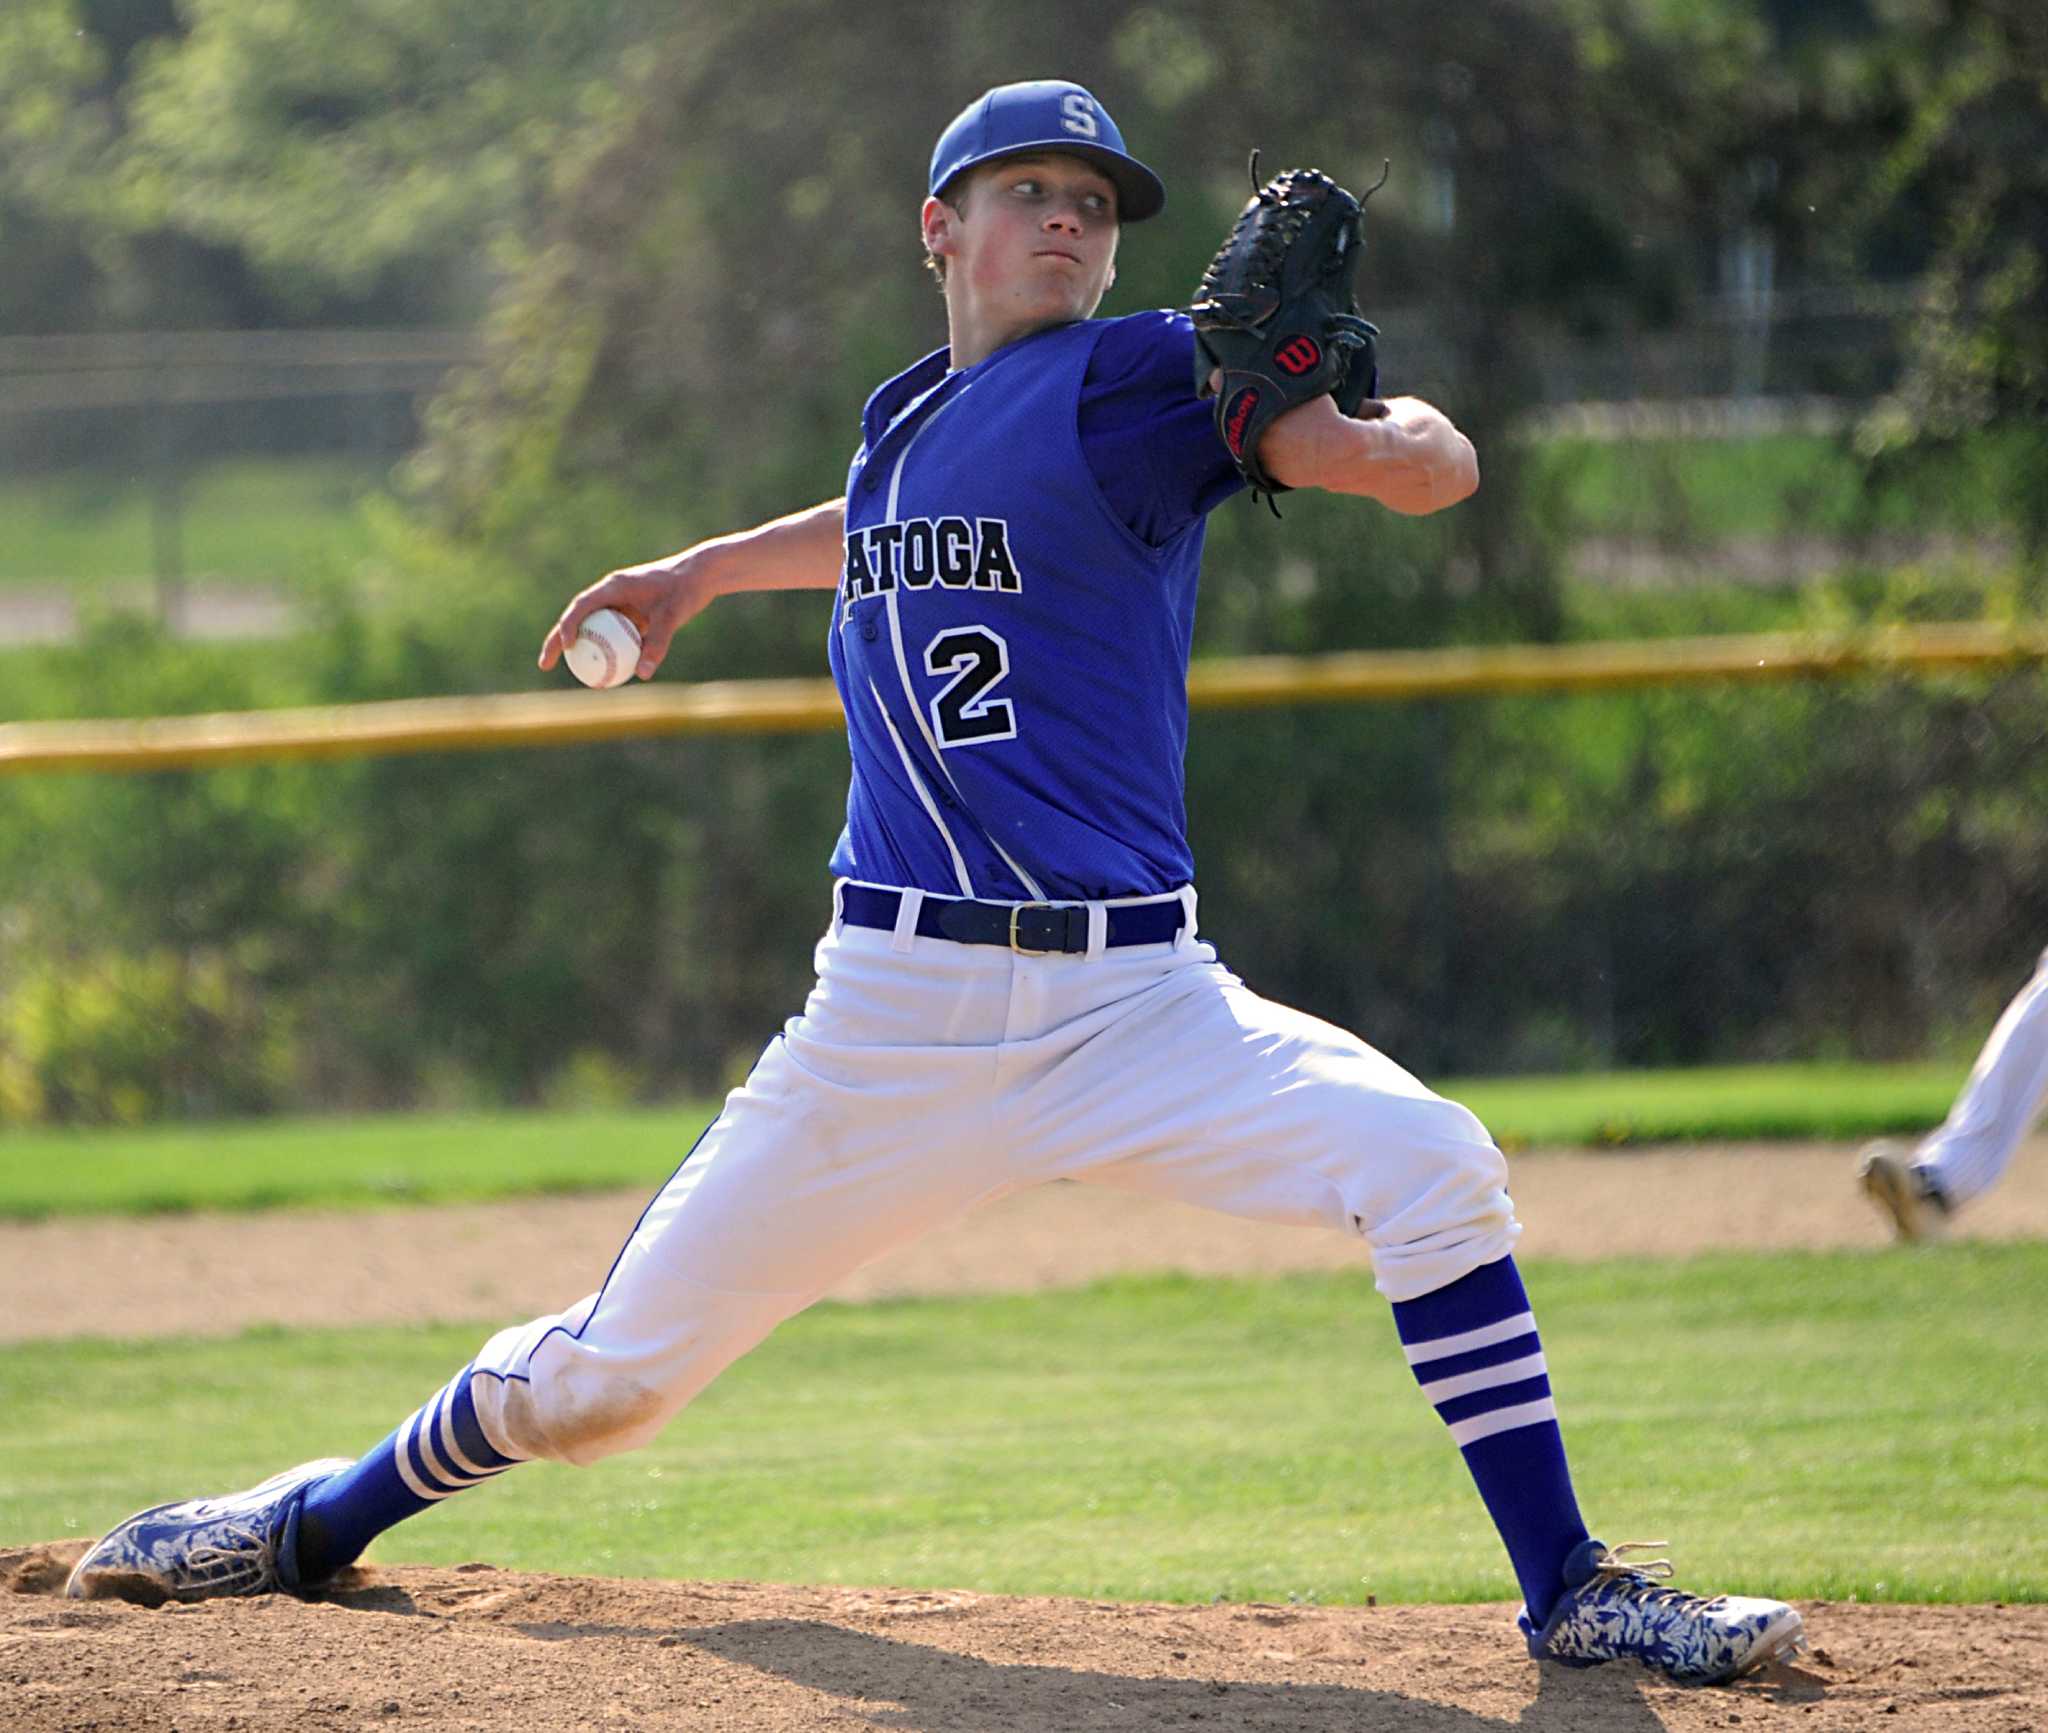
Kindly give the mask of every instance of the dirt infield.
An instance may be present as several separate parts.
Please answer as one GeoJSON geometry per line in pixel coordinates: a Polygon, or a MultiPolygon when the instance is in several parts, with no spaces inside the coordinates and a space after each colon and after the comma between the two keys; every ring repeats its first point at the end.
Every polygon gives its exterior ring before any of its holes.
{"type": "MultiPolygon", "coordinates": [[[[439,1320],[500,1325],[555,1311],[597,1287],[648,1198],[635,1191],[465,1207],[74,1220],[0,1225],[0,1341],[81,1335],[232,1334],[257,1323],[298,1327],[439,1320]]],[[[1511,1163],[1525,1258],[1680,1257],[1718,1249],[1882,1248],[1889,1235],[1852,1180],[1853,1151],[1838,1145],[1769,1144],[1518,1155],[1511,1163]]],[[[1245,1274],[1360,1266],[1362,1247],[1344,1235],[1263,1225],[1077,1185],[1060,1184],[1009,1198],[858,1272],[835,1292],[840,1299],[1044,1289],[1131,1271],[1245,1274]]],[[[2048,1239],[2048,1139],[2022,1149],[2003,1185],[1958,1223],[1966,1237],[2048,1239]]]]}
{"type": "Polygon", "coordinates": [[[534,1733],[573,1728],[765,1733],[882,1728],[909,1733],[1031,1733],[1198,1728],[1237,1733],[1479,1733],[1644,1733],[1744,1726],[1832,1733],[1885,1728],[2011,1733],[2048,1727],[2048,1610],[1809,1605],[1812,1653],[1732,1688],[1680,1691],[1629,1665],[1578,1673],[1521,1658],[1503,1605],[1416,1609],[1133,1605],[940,1593],[566,1579],[496,1571],[483,1565],[370,1573],[314,1604],[279,1598],[158,1610],[56,1599],[63,1572],[83,1544],[0,1556],[0,1720],[14,1733],[389,1728],[534,1733]]]}
{"type": "MultiPolygon", "coordinates": [[[[1716,1729],[2048,1730],[2048,1607],[1908,1607],[1807,1604],[1810,1654],[1731,1689],[1683,1692],[1628,1666],[1578,1672],[1526,1663],[1506,1606],[1350,1608],[1132,1605],[912,1591],[554,1578],[472,1566],[365,1570],[317,1602],[281,1598],[155,1609],[60,1599],[64,1575],[84,1541],[0,1551],[0,1728],[9,1733],[259,1733],[266,1729],[417,1728],[429,1733],[688,1728],[713,1733],[887,1728],[906,1733],[1071,1733],[1169,1728],[1348,1733],[1650,1733],[1716,1729]]],[[[498,1323],[552,1309],[595,1285],[646,1199],[639,1193],[471,1208],[0,1226],[0,1334],[19,1340],[83,1334],[219,1333],[258,1324],[331,1325],[428,1317],[498,1323]]],[[[1887,1234],[1851,1183],[1851,1153],[1836,1146],[1518,1156],[1514,1181],[1529,1257],[1676,1256],[1739,1247],[1883,1247],[1887,1234]]],[[[1032,1289],[1134,1270],[1246,1273],[1357,1264],[1360,1250],[1340,1236],[1254,1226],[1071,1185],[1010,1199],[858,1274],[839,1297],[1032,1289]]],[[[1971,1236],[2048,1238],[2048,1150],[2037,1144],[1961,1227],[1971,1236]]]]}

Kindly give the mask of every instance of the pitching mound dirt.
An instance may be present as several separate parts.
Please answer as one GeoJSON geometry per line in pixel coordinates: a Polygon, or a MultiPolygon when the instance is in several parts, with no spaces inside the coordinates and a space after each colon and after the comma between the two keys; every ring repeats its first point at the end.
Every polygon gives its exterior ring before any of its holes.
{"type": "Polygon", "coordinates": [[[275,1598],[156,1609],[61,1600],[61,1578],[82,1542],[1,1554],[0,1717],[12,1733],[381,1728],[521,1733],[570,1728],[772,1733],[875,1727],[914,1733],[1061,1733],[1194,1727],[1274,1733],[1470,1733],[1489,1728],[1558,1733],[1794,1727],[1808,1733],[1885,1728],[2011,1733],[2048,1726],[2048,1608],[1805,1607],[1812,1652],[1732,1688],[1685,1692],[1624,1665],[1580,1673],[1523,1659],[1505,1606],[1412,1609],[1125,1605],[946,1593],[551,1578],[472,1566],[364,1572],[317,1603],[275,1598]]]}

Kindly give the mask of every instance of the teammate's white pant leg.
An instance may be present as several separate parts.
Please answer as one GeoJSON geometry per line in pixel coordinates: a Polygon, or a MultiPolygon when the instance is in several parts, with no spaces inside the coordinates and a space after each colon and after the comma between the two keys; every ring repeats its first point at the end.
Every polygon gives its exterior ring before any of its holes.
{"type": "Polygon", "coordinates": [[[2048,1093],[2048,953],[2044,953],[2033,977],[2001,1015],[1943,1125],[1921,1142],[1915,1158],[1953,1206],[1959,1206],[1989,1189],[2003,1173],[2016,1147],[2034,1122],[2048,1093]]]}

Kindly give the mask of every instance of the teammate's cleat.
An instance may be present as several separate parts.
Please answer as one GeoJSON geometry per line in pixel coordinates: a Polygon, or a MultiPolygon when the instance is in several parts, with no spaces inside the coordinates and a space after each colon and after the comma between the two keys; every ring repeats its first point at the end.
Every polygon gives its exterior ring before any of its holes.
{"type": "Polygon", "coordinates": [[[1929,1182],[1924,1171],[1913,1164],[1907,1147],[1894,1141],[1881,1141],[1865,1146],[1857,1177],[1863,1190],[1886,1215],[1901,1242],[1922,1242],[1941,1239],[1946,1233],[1951,1209],[1945,1196],[1929,1182]]]}
{"type": "Polygon", "coordinates": [[[281,1473],[242,1493],[163,1504],[140,1511],[115,1527],[81,1558],[67,1581],[66,1596],[81,1599],[118,1598],[155,1606],[169,1600],[185,1602],[299,1589],[295,1551],[299,1512],[309,1486],[352,1465],[348,1459],[319,1459],[281,1473]]]}
{"type": "Polygon", "coordinates": [[[1720,1596],[1707,1599],[1662,1586],[1672,1573],[1668,1560],[1625,1563],[1622,1553],[1654,1549],[1665,1542],[1623,1543],[1610,1550],[1590,1539],[1575,1549],[1563,1568],[1567,1589],[1539,1632],[1523,1612],[1519,1620],[1533,1658],[1582,1667],[1631,1658],[1683,1685],[1725,1683],[1792,1653],[1802,1645],[1803,1621],[1796,1609],[1769,1599],[1720,1596]]]}

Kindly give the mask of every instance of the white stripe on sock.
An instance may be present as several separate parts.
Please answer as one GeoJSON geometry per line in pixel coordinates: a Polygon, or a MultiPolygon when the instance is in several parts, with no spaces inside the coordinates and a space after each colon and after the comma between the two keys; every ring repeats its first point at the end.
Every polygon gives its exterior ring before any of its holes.
{"type": "Polygon", "coordinates": [[[1533,1312],[1526,1311],[1521,1314],[1459,1334],[1404,1346],[1404,1352],[1411,1367],[1421,1363],[1494,1345],[1521,1335],[1537,1333],[1533,1312]]]}
{"type": "Polygon", "coordinates": [[[393,1445],[396,1468],[402,1481],[415,1496],[428,1501],[437,1501],[453,1495],[454,1488],[444,1489],[429,1485],[421,1479],[411,1463],[409,1443],[417,1433],[422,1413],[417,1410],[395,1436],[393,1445]]]}
{"type": "Polygon", "coordinates": [[[461,1450],[454,1431],[452,1413],[456,1395],[456,1383],[452,1382],[439,1399],[440,1411],[437,1429],[443,1456],[460,1470],[475,1479],[482,1479],[503,1471],[502,1469],[479,1466],[466,1457],[461,1450]]]}
{"type": "Polygon", "coordinates": [[[1487,1388],[1512,1384],[1545,1374],[1547,1370],[1544,1354],[1540,1351],[1528,1357],[1421,1385],[1422,1394],[1434,1405],[1487,1388]]]}
{"type": "Polygon", "coordinates": [[[448,1485],[450,1492],[463,1490],[488,1476],[481,1471],[463,1472],[441,1453],[436,1433],[439,1427],[445,1427],[447,1395],[446,1390],[422,1411],[416,1432],[421,1458],[430,1477],[437,1482],[448,1485]],[[439,1410],[438,1428],[436,1420],[430,1410],[439,1410]]]}
{"type": "Polygon", "coordinates": [[[1553,1399],[1547,1398],[1482,1414],[1449,1425],[1449,1430],[1454,1441],[1460,1448],[1498,1433],[1557,1420],[1553,1399]]]}

